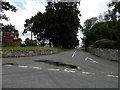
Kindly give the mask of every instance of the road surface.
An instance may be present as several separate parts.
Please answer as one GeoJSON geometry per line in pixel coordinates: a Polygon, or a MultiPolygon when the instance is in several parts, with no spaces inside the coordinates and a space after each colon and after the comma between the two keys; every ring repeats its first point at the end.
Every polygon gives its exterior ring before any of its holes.
{"type": "Polygon", "coordinates": [[[52,55],[45,55],[28,57],[10,58],[4,58],[2,64],[2,80],[3,78],[2,84],[2,88],[118,88],[118,62],[109,61],[109,60],[102,59],[91,54],[83,51],[79,49],[76,49],[52,55]]]}

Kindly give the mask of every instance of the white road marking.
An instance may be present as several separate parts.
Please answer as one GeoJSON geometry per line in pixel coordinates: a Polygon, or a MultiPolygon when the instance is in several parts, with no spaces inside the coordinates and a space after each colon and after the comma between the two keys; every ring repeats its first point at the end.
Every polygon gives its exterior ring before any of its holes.
{"type": "Polygon", "coordinates": [[[113,77],[118,78],[118,76],[112,75],[108,75],[110,74],[106,75],[109,77],[113,77]]]}
{"type": "Polygon", "coordinates": [[[107,74],[113,74],[113,72],[102,72],[100,73],[107,74]]]}
{"type": "Polygon", "coordinates": [[[85,60],[86,62],[88,59],[88,57],[86,57],[85,60]]]}
{"type": "Polygon", "coordinates": [[[31,67],[34,69],[43,69],[40,67],[31,67]]]}
{"type": "Polygon", "coordinates": [[[82,68],[78,67],[76,68],[80,69],[82,68]]]}
{"type": "Polygon", "coordinates": [[[47,69],[50,71],[60,71],[60,69],[47,69]]]}
{"type": "Polygon", "coordinates": [[[82,74],[94,74],[96,73],[86,72],[82,72],[82,74]]]}
{"type": "Polygon", "coordinates": [[[73,70],[77,70],[75,69],[70,69],[73,70]]]}
{"type": "Polygon", "coordinates": [[[11,65],[3,65],[6,66],[13,66],[11,65]]]}
{"type": "Polygon", "coordinates": [[[71,69],[65,68],[64,71],[67,72],[75,72],[76,69],[71,69]]]}
{"type": "Polygon", "coordinates": [[[90,60],[90,62],[95,63],[99,63],[91,58],[87,57],[86,56],[85,61],[90,60]]]}
{"type": "Polygon", "coordinates": [[[72,59],[75,55],[76,51],[75,51],[72,56],[72,59]]]}
{"type": "Polygon", "coordinates": [[[69,72],[76,72],[71,70],[70,70],[69,72]]]}
{"type": "Polygon", "coordinates": [[[23,68],[28,68],[28,66],[17,66],[23,68]]]}
{"type": "Polygon", "coordinates": [[[92,63],[99,63],[96,61],[92,61],[92,63]]]}

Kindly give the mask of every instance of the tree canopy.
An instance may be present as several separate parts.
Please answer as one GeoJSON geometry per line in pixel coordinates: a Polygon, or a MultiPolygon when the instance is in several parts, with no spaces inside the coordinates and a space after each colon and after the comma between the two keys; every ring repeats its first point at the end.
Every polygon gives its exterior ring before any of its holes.
{"type": "Polygon", "coordinates": [[[18,30],[15,29],[15,26],[14,26],[10,24],[11,25],[4,25],[4,27],[2,27],[2,31],[5,32],[14,32],[18,33],[18,30]]]}
{"type": "Polygon", "coordinates": [[[0,11],[3,13],[1,14],[0,15],[0,20],[4,19],[7,20],[8,20],[8,18],[4,13],[4,11],[9,11],[16,12],[17,11],[16,7],[12,5],[8,2],[1,0],[0,2],[1,6],[1,10],[0,11]]]}
{"type": "Polygon", "coordinates": [[[100,21],[99,18],[94,18],[94,17],[85,21],[84,26],[82,30],[84,35],[83,41],[85,46],[93,45],[96,41],[101,41],[105,39],[108,40],[112,40],[116,42],[118,44],[115,44],[117,47],[118,48],[120,41],[120,15],[119,17],[120,13],[120,1],[118,2],[113,2],[108,4],[109,8],[114,7],[111,9],[113,10],[109,9],[108,8],[108,12],[106,14],[105,12],[104,19],[102,18],[100,21]],[[101,21],[102,20],[104,21],[101,21]]]}
{"type": "MultiPolygon", "coordinates": [[[[9,11],[16,12],[17,11],[16,7],[12,5],[8,2],[2,0],[0,1],[1,5],[1,11],[2,13],[0,15],[0,20],[8,20],[8,18],[4,13],[5,11],[9,11]]],[[[2,29],[2,31],[7,32],[17,32],[18,34],[18,30],[15,29],[15,26],[11,25],[12,24],[8,25],[3,25],[3,23],[1,23],[2,29]]]]}
{"type": "Polygon", "coordinates": [[[25,29],[23,33],[26,33],[28,31],[32,31],[36,37],[38,41],[44,40],[48,40],[54,44],[52,45],[56,47],[69,48],[73,48],[80,43],[78,43],[77,35],[78,29],[80,26],[79,18],[80,12],[78,9],[79,2],[48,2],[48,5],[46,7],[46,12],[42,14],[41,12],[38,12],[35,16],[30,18],[31,19],[26,19],[25,29]],[[33,24],[33,27],[29,27],[30,24],[33,24]]]}

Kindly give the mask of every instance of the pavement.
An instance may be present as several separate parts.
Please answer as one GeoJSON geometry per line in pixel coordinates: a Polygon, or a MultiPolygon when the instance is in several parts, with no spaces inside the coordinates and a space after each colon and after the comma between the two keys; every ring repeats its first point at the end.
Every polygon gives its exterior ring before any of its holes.
{"type": "Polygon", "coordinates": [[[28,57],[10,58],[3,58],[2,63],[2,88],[118,88],[118,62],[107,60],[101,58],[93,55],[80,49],[75,49],[67,51],[61,53],[50,55],[44,55],[28,57]]]}

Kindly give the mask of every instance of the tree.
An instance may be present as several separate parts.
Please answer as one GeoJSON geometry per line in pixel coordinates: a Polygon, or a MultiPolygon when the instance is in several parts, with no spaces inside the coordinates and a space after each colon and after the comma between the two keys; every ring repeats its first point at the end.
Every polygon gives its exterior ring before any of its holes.
{"type": "Polygon", "coordinates": [[[24,24],[25,29],[24,30],[23,34],[27,33],[27,31],[29,31],[33,32],[36,39],[40,42],[42,41],[43,44],[45,40],[45,38],[43,36],[45,31],[44,26],[45,25],[44,20],[44,14],[43,14],[40,12],[38,12],[35,16],[30,18],[31,19],[27,19],[25,20],[26,24],[24,24]]]}
{"type": "Polygon", "coordinates": [[[86,22],[84,24],[83,31],[84,37],[83,39],[85,46],[93,45],[93,43],[100,40],[105,39],[113,40],[113,41],[117,42],[116,46],[115,47],[117,46],[119,48],[118,46],[120,46],[119,42],[120,44],[120,16],[119,18],[120,11],[120,1],[118,2],[113,2],[108,4],[109,7],[113,7],[113,9],[111,10],[109,9],[107,13],[105,13],[104,17],[100,15],[100,16],[97,21],[96,23],[96,19],[91,20],[91,19],[86,20],[86,22]],[[118,12],[119,14],[117,14],[118,12]]]}
{"type": "Polygon", "coordinates": [[[78,43],[77,35],[78,29],[80,26],[80,24],[78,16],[80,12],[78,9],[78,2],[48,2],[48,5],[46,7],[46,12],[42,14],[42,13],[39,12],[39,13],[30,19],[28,20],[27,18],[26,22],[25,27],[29,27],[29,22],[32,23],[33,23],[33,27],[31,29],[27,28],[25,28],[24,32],[31,30],[32,30],[32,31],[39,41],[44,40],[49,40],[49,42],[52,42],[55,47],[70,48],[74,48],[78,43]]]}
{"type": "Polygon", "coordinates": [[[117,19],[120,19],[120,15],[117,14],[118,12],[120,14],[120,1],[116,1],[118,2],[110,2],[108,5],[108,6],[110,9],[108,9],[108,13],[106,13],[105,18],[105,20],[109,21],[109,20],[113,21],[117,21],[117,19]],[[112,7],[114,9],[111,10],[112,7]]]}
{"type": "MultiPolygon", "coordinates": [[[[0,12],[1,10],[0,16],[0,20],[7,20],[8,22],[8,18],[4,13],[5,11],[9,11],[16,12],[17,11],[16,7],[15,7],[8,2],[1,0],[0,3],[1,7],[0,12]]],[[[12,32],[10,30],[17,32],[18,32],[15,28],[14,26],[10,25],[3,25],[3,23],[1,23],[2,31],[0,31],[0,34],[3,30],[4,31],[12,32]]]]}
{"type": "Polygon", "coordinates": [[[15,7],[8,2],[1,0],[0,2],[1,6],[1,10],[2,14],[0,14],[0,20],[4,19],[7,20],[8,20],[8,18],[4,13],[4,11],[9,11],[16,12],[17,11],[16,7],[15,7]]]}
{"type": "Polygon", "coordinates": [[[92,45],[95,41],[106,38],[106,39],[115,40],[116,42],[117,38],[117,35],[116,37],[117,33],[116,34],[117,30],[114,29],[114,23],[110,21],[106,22],[103,22],[95,24],[91,29],[91,32],[90,32],[88,37],[89,39],[92,43],[91,43],[92,45]]]}
{"type": "Polygon", "coordinates": [[[118,39],[117,42],[118,40],[118,46],[120,46],[119,42],[120,44],[120,1],[116,1],[118,2],[112,2],[108,4],[108,7],[113,9],[111,10],[109,9],[107,14],[106,14],[105,18],[107,21],[110,20],[114,22],[115,24],[114,23],[115,29],[116,30],[117,30],[116,34],[118,39]]]}
{"type": "Polygon", "coordinates": [[[85,37],[83,38],[85,45],[86,46],[91,45],[96,41],[102,39],[108,39],[116,41],[118,41],[119,37],[119,34],[117,30],[116,31],[115,23],[111,21],[105,21],[107,22],[102,22],[96,23],[93,27],[88,30],[90,31],[83,34],[87,37],[85,37]]]}
{"type": "Polygon", "coordinates": [[[67,2],[65,3],[60,2],[56,3],[49,3],[46,10],[49,12],[53,11],[52,12],[53,14],[51,15],[55,15],[50,17],[54,17],[52,18],[56,17],[56,19],[51,19],[54,21],[48,22],[48,27],[50,28],[46,28],[48,29],[46,30],[51,32],[50,38],[52,38],[52,41],[54,46],[58,46],[66,48],[74,48],[75,46],[76,41],[77,43],[77,37],[76,39],[78,30],[79,26],[80,27],[78,15],[80,15],[77,6],[78,3],[76,2],[71,2],[67,3],[67,2]]]}
{"type": "Polygon", "coordinates": [[[14,32],[18,33],[18,30],[15,29],[15,26],[14,26],[10,24],[11,25],[5,25],[2,27],[2,31],[5,32],[14,32]]]}
{"type": "Polygon", "coordinates": [[[83,42],[85,45],[86,46],[88,46],[89,42],[90,42],[89,37],[91,30],[92,27],[96,24],[98,19],[96,18],[98,17],[93,17],[89,19],[87,19],[84,23],[84,27],[83,25],[82,31],[84,35],[84,38],[82,38],[83,42]]]}

